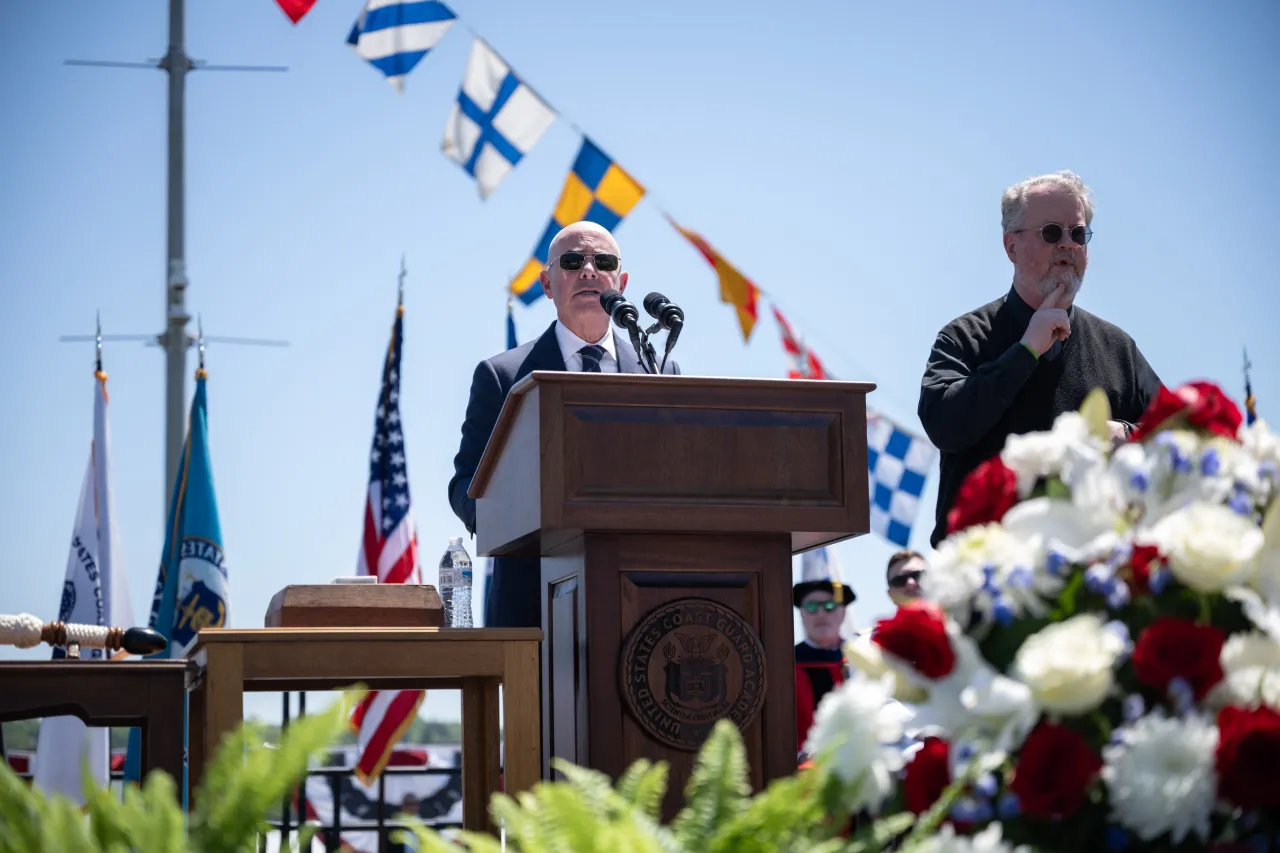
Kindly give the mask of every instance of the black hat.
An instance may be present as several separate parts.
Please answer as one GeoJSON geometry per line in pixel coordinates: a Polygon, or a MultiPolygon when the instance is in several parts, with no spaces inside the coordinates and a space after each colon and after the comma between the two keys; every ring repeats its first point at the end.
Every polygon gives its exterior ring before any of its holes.
{"type": "Polygon", "coordinates": [[[851,587],[842,582],[838,566],[825,547],[806,552],[802,558],[802,581],[793,586],[793,603],[795,607],[800,607],[804,597],[813,592],[822,591],[830,593],[837,602],[844,606],[851,604],[857,598],[851,587]]]}

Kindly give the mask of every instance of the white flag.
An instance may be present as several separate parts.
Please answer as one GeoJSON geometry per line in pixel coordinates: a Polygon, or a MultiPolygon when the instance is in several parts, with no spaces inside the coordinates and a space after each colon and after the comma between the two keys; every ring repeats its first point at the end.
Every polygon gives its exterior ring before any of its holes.
{"type": "MultiPolygon", "coordinates": [[[[94,437],[75,522],[58,617],[60,621],[109,626],[131,627],[133,621],[110,485],[109,434],[106,407],[106,374],[98,371],[95,382],[94,437]]],[[[86,727],[77,717],[63,716],[41,720],[33,773],[34,784],[48,792],[59,791],[82,805],[82,764],[88,761],[88,771],[95,784],[105,788],[109,782],[109,729],[86,727]]],[[[83,659],[102,659],[106,653],[98,648],[80,652],[83,659]]],[[[64,656],[64,650],[55,649],[54,658],[64,656]]]]}
{"type": "Polygon", "coordinates": [[[556,113],[512,72],[507,64],[482,40],[475,39],[457,100],[446,125],[442,146],[443,153],[475,178],[482,198],[487,198],[501,180],[536,143],[555,119],[556,113]]]}

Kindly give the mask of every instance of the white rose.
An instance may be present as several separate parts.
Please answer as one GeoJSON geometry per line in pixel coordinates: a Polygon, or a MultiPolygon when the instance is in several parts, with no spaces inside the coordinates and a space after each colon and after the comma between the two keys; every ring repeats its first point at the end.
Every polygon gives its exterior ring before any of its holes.
{"type": "MultiPolygon", "coordinates": [[[[1008,606],[1013,619],[1027,613],[1040,617],[1049,611],[1045,598],[1053,599],[1061,589],[1063,581],[1043,571],[1044,553],[1038,542],[1011,533],[1004,525],[994,523],[974,526],[947,538],[939,547],[922,579],[924,597],[938,606],[963,625],[968,625],[972,608],[976,607],[985,624],[993,620],[995,603],[988,591],[984,591],[987,568],[994,570],[990,581],[1000,593],[1002,603],[1008,606]]],[[[1016,520],[1023,503],[1010,510],[1016,520]]]]}
{"type": "Polygon", "coordinates": [[[894,789],[894,775],[904,766],[900,746],[908,714],[902,706],[890,700],[891,680],[887,677],[875,681],[855,672],[852,678],[827,693],[817,707],[814,722],[804,745],[805,752],[828,761],[833,772],[845,785],[846,806],[854,812],[866,808],[875,814],[894,789]]]}
{"type": "Polygon", "coordinates": [[[1029,686],[1038,704],[1052,712],[1077,715],[1096,709],[1106,697],[1114,682],[1113,667],[1124,650],[1124,641],[1093,614],[1081,614],[1059,623],[1052,624],[1026,639],[1016,654],[1011,674],[1029,686]]]}
{"type": "Polygon", "coordinates": [[[1178,580],[1195,590],[1207,593],[1216,592],[1253,580],[1257,573],[1259,559],[1264,543],[1263,533],[1256,524],[1225,506],[1197,501],[1166,515],[1139,537],[1142,541],[1155,544],[1168,559],[1170,569],[1178,580]]]}
{"type": "Polygon", "coordinates": [[[1219,708],[1228,704],[1252,708],[1262,704],[1280,711],[1280,645],[1272,637],[1260,632],[1254,631],[1244,634],[1235,634],[1225,642],[1220,657],[1225,678],[1213,688],[1206,700],[1211,707],[1219,708]]]}
{"type": "Polygon", "coordinates": [[[1240,443],[1243,449],[1259,463],[1270,463],[1276,466],[1280,466],[1280,436],[1270,431],[1268,424],[1264,420],[1260,419],[1242,429],[1239,435],[1240,443]]]}

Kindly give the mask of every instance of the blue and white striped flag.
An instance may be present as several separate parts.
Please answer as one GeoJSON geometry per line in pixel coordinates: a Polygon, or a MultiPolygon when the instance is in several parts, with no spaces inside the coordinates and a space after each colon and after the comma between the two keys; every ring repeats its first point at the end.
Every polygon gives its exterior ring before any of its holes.
{"type": "Polygon", "coordinates": [[[443,153],[475,178],[482,199],[487,198],[501,180],[528,153],[554,121],[557,114],[484,42],[477,38],[474,42],[457,99],[446,125],[442,146],[443,153]]]}
{"type": "Polygon", "coordinates": [[[403,79],[416,65],[445,35],[456,19],[454,13],[443,3],[433,0],[367,0],[347,39],[357,54],[383,73],[398,91],[403,91],[403,79]]]}

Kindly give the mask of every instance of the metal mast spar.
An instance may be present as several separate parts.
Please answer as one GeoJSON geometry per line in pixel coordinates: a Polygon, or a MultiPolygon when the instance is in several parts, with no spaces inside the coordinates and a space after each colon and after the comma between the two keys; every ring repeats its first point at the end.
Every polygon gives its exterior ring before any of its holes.
{"type": "MultiPolygon", "coordinates": [[[[164,349],[166,354],[165,477],[163,500],[167,507],[185,439],[185,407],[186,351],[196,341],[185,332],[190,319],[185,298],[188,281],[185,260],[185,77],[188,72],[195,70],[284,72],[287,66],[267,66],[210,65],[190,59],[185,50],[185,0],[169,0],[169,46],[164,58],[143,63],[88,60],[66,60],[67,65],[127,68],[159,68],[168,74],[167,168],[168,172],[167,212],[166,327],[159,336],[146,336],[164,349]]],[[[275,345],[288,345],[284,342],[226,338],[224,342],[275,345]]],[[[72,336],[62,340],[81,340],[82,336],[72,336]]],[[[118,339],[130,339],[138,336],[114,336],[118,339]]]]}

